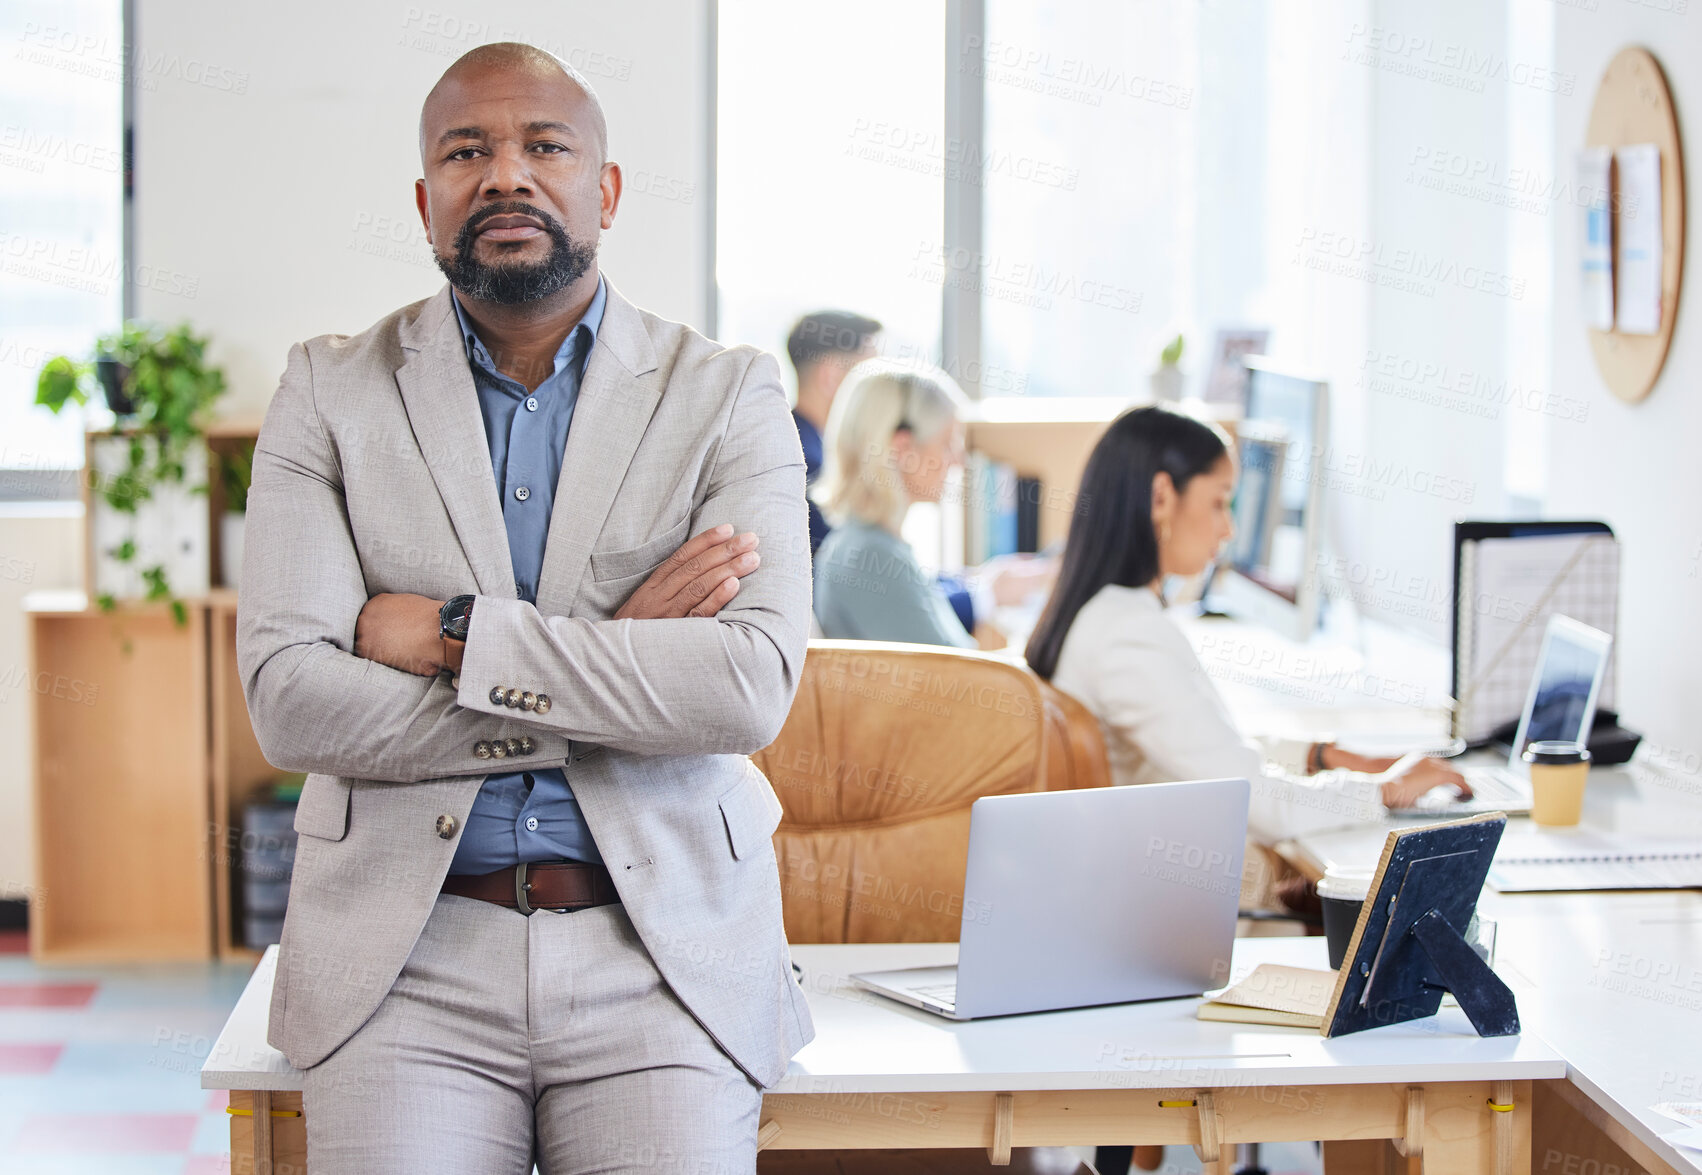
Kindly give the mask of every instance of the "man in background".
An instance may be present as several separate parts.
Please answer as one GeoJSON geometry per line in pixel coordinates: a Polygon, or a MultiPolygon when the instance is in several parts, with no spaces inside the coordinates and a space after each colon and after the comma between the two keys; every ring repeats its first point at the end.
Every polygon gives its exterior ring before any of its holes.
{"type": "MultiPolygon", "coordinates": [[[[846,311],[823,310],[804,316],[795,324],[787,340],[787,352],[796,373],[798,394],[793,416],[804,452],[807,485],[814,485],[823,462],[823,435],[835,395],[851,366],[876,354],[876,339],[882,328],[880,321],[846,311]]],[[[810,544],[812,557],[830,529],[814,500],[808,503],[810,544]]]]}

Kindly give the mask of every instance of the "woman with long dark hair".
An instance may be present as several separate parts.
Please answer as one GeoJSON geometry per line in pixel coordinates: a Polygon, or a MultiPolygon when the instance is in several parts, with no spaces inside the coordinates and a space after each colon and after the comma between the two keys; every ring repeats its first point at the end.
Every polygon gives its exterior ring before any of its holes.
{"type": "Polygon", "coordinates": [[[1396,760],[1358,756],[1329,744],[1268,739],[1256,744],[1237,731],[1220,696],[1183,633],[1165,613],[1161,587],[1167,575],[1194,576],[1206,568],[1233,533],[1230,510],[1237,473],[1228,439],[1221,429],[1175,410],[1154,406],[1124,412],[1097,443],[1086,466],[1057,583],[1026,648],[1027,661],[1036,673],[1081,701],[1100,720],[1116,784],[1242,776],[1253,784],[1249,825],[1252,838],[1267,844],[1311,830],[1378,818],[1383,807],[1405,807],[1434,786],[1450,784],[1467,792],[1463,778],[1439,760],[1424,758],[1399,778],[1380,782],[1367,775],[1386,771],[1396,760]]]}

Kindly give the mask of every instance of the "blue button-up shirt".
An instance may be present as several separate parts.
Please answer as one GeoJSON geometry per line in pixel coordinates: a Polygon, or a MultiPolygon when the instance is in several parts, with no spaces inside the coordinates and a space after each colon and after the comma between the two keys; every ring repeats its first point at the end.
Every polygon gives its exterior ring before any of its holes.
{"type": "MultiPolygon", "coordinates": [[[[533,392],[500,372],[452,293],[477,393],[503,512],[517,596],[535,604],[553,503],[568,433],[585,367],[604,313],[607,289],[601,278],[591,305],[556,353],[552,372],[533,392]]],[[[455,874],[481,874],[522,862],[565,859],[600,863],[601,857],[562,769],[553,768],[488,776],[473,803],[448,872],[455,874]]]]}

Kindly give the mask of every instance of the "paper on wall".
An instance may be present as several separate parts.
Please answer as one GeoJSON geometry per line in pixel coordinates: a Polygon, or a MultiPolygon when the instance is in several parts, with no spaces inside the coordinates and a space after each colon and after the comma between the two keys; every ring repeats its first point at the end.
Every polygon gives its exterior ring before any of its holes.
{"type": "Polygon", "coordinates": [[[1660,155],[1656,144],[1641,144],[1619,148],[1614,154],[1618,169],[1620,202],[1616,326],[1621,333],[1657,334],[1661,325],[1662,251],[1660,155]]]}
{"type": "Polygon", "coordinates": [[[1608,147],[1592,147],[1579,150],[1577,161],[1577,189],[1583,212],[1580,251],[1582,310],[1585,326],[1600,330],[1611,330],[1614,324],[1612,219],[1610,202],[1612,153],[1608,147]]]}

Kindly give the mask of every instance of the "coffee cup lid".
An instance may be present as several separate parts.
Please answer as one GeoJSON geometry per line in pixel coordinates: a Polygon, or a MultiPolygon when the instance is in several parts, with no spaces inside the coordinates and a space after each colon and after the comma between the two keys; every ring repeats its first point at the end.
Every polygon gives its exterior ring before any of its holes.
{"type": "Polygon", "coordinates": [[[1317,883],[1316,890],[1321,898],[1350,901],[1363,901],[1367,896],[1375,870],[1360,868],[1345,868],[1332,866],[1326,870],[1324,877],[1317,883]]]}
{"type": "Polygon", "coordinates": [[[1528,763],[1547,765],[1559,765],[1587,763],[1591,758],[1585,745],[1572,741],[1546,740],[1531,742],[1521,755],[1522,759],[1528,763]]]}

